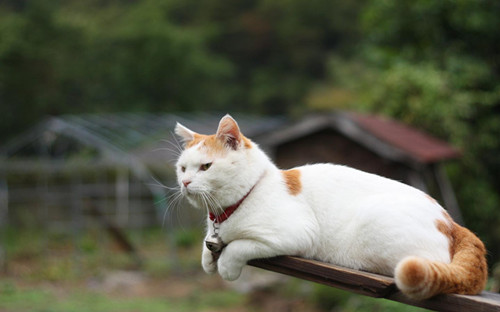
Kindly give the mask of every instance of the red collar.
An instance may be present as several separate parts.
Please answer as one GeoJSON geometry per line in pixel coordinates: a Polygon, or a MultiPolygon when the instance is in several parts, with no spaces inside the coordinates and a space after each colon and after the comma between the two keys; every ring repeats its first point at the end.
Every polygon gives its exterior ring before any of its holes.
{"type": "Polygon", "coordinates": [[[242,198],[236,203],[228,207],[224,210],[224,212],[217,216],[211,212],[209,212],[209,218],[210,220],[220,224],[229,218],[249,195],[255,187],[255,185],[254,185],[243,198],[242,198]]]}

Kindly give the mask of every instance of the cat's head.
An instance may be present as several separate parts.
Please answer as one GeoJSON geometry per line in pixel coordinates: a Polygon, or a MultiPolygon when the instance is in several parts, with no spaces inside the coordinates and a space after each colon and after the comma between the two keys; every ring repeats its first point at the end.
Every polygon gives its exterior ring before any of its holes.
{"type": "Polygon", "coordinates": [[[176,134],[180,137],[184,144],[184,149],[179,158],[176,165],[177,181],[182,193],[189,201],[193,205],[198,208],[207,208],[214,212],[219,212],[226,207],[235,203],[254,185],[264,170],[263,154],[255,143],[248,139],[241,133],[237,123],[231,116],[225,115],[220,121],[216,134],[210,135],[199,134],[178,123],[175,129],[176,134]]]}

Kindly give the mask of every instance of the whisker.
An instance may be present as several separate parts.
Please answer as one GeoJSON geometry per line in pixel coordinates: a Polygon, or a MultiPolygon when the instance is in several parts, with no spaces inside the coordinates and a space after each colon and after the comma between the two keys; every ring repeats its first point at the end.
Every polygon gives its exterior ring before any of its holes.
{"type": "Polygon", "coordinates": [[[175,141],[164,139],[163,139],[160,141],[169,145],[175,149],[170,150],[176,153],[178,155],[182,154],[183,150],[182,146],[180,144],[178,140],[177,142],[176,136],[172,134],[172,132],[170,132],[171,134],[171,136],[174,140],[175,141]]]}
{"type": "Polygon", "coordinates": [[[172,143],[174,142],[168,141],[168,143],[176,147],[180,153],[182,153],[184,148],[183,147],[177,138],[177,136],[171,131],[169,131],[175,143],[176,144],[172,143]]]}
{"type": "Polygon", "coordinates": [[[212,209],[212,211],[216,212],[220,212],[220,214],[224,213],[224,210],[218,199],[212,194],[207,192],[207,196],[211,203],[212,209]]]}
{"type": "MultiPolygon", "coordinates": [[[[178,212],[178,208],[183,199],[182,193],[180,192],[175,192],[171,197],[170,195],[170,199],[165,210],[164,215],[163,213],[162,227],[165,227],[167,216],[173,212],[176,211],[178,212]]],[[[179,219],[178,215],[177,214],[177,219],[179,219]]],[[[167,200],[167,196],[166,199],[164,200],[167,200]]]]}
{"type": "Polygon", "coordinates": [[[172,153],[176,156],[178,156],[182,153],[177,150],[167,147],[158,147],[160,148],[156,148],[151,151],[155,152],[164,151],[168,151],[172,153]]]}
{"type": "Polygon", "coordinates": [[[154,202],[155,205],[159,205],[162,204],[167,201],[167,196],[162,196],[164,197],[154,202]]]}
{"type": "Polygon", "coordinates": [[[170,146],[159,147],[152,150],[152,152],[156,152],[165,151],[170,152],[174,157],[175,158],[170,157],[166,160],[171,164],[174,164],[183,152],[183,148],[180,144],[175,135],[170,130],[171,138],[174,140],[162,139],[159,141],[167,144],[171,146],[169,147],[170,146]]]}
{"type": "Polygon", "coordinates": [[[158,186],[165,189],[175,191],[180,191],[180,186],[171,187],[167,186],[161,182],[157,180],[154,176],[151,176],[151,179],[158,184],[148,183],[148,185],[153,186],[158,186]]]}
{"type": "Polygon", "coordinates": [[[207,211],[211,210],[210,209],[209,200],[206,193],[202,192],[203,193],[200,193],[203,203],[207,211]]]}

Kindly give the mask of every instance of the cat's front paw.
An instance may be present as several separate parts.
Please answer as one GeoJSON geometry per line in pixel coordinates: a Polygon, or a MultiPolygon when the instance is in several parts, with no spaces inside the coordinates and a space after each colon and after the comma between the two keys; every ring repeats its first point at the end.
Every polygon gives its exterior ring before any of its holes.
{"type": "Polygon", "coordinates": [[[218,271],[217,270],[217,262],[214,258],[212,254],[209,250],[204,248],[203,252],[202,253],[202,267],[204,271],[208,274],[213,274],[218,271]]]}
{"type": "Polygon", "coordinates": [[[220,275],[224,280],[231,281],[238,279],[241,274],[243,265],[238,264],[231,261],[225,261],[221,259],[219,259],[218,266],[218,271],[220,275]]]}

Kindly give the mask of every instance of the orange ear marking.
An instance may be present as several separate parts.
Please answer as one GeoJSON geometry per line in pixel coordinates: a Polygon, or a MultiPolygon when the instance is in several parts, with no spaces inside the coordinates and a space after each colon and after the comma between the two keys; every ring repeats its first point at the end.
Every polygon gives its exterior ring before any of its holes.
{"type": "Polygon", "coordinates": [[[244,143],[244,147],[248,149],[252,148],[253,146],[250,140],[244,136],[243,135],[241,136],[244,143]]]}
{"type": "Polygon", "coordinates": [[[207,135],[195,134],[195,138],[191,141],[186,144],[186,149],[200,144],[200,147],[204,149],[208,154],[213,155],[220,155],[226,153],[227,149],[223,142],[219,139],[218,139],[216,135],[207,135]]]}
{"type": "Polygon", "coordinates": [[[216,137],[220,140],[226,145],[234,150],[236,150],[240,144],[242,139],[242,135],[237,123],[231,116],[227,115],[221,119],[216,133],[216,137]]]}
{"type": "Polygon", "coordinates": [[[220,137],[229,137],[227,136],[234,138],[237,142],[238,140],[239,142],[241,133],[239,127],[237,123],[233,118],[228,115],[225,115],[221,120],[218,127],[216,135],[220,137]]]}
{"type": "Polygon", "coordinates": [[[290,170],[282,171],[283,176],[289,192],[292,195],[296,195],[300,193],[302,189],[302,184],[300,179],[301,175],[301,174],[300,170],[296,169],[292,169],[290,170]]]}
{"type": "MultiPolygon", "coordinates": [[[[218,139],[216,135],[210,135],[194,134],[194,139],[188,142],[185,147],[186,149],[197,145],[200,143],[210,151],[210,152],[215,153],[223,152],[226,149],[223,142],[219,139],[218,139]]],[[[247,138],[241,135],[241,139],[245,148],[249,149],[253,147],[252,142],[247,138]]]]}
{"type": "Polygon", "coordinates": [[[207,138],[208,136],[196,133],[195,135],[194,133],[194,139],[186,143],[185,148],[190,148],[198,144],[207,138]]]}
{"type": "Polygon", "coordinates": [[[253,143],[241,133],[237,123],[233,118],[227,115],[220,120],[219,126],[215,135],[205,135],[192,132],[193,139],[185,144],[185,149],[190,148],[201,143],[203,147],[207,148],[208,152],[214,154],[224,152],[227,146],[235,150],[242,146],[247,149],[253,148],[253,143]]]}

